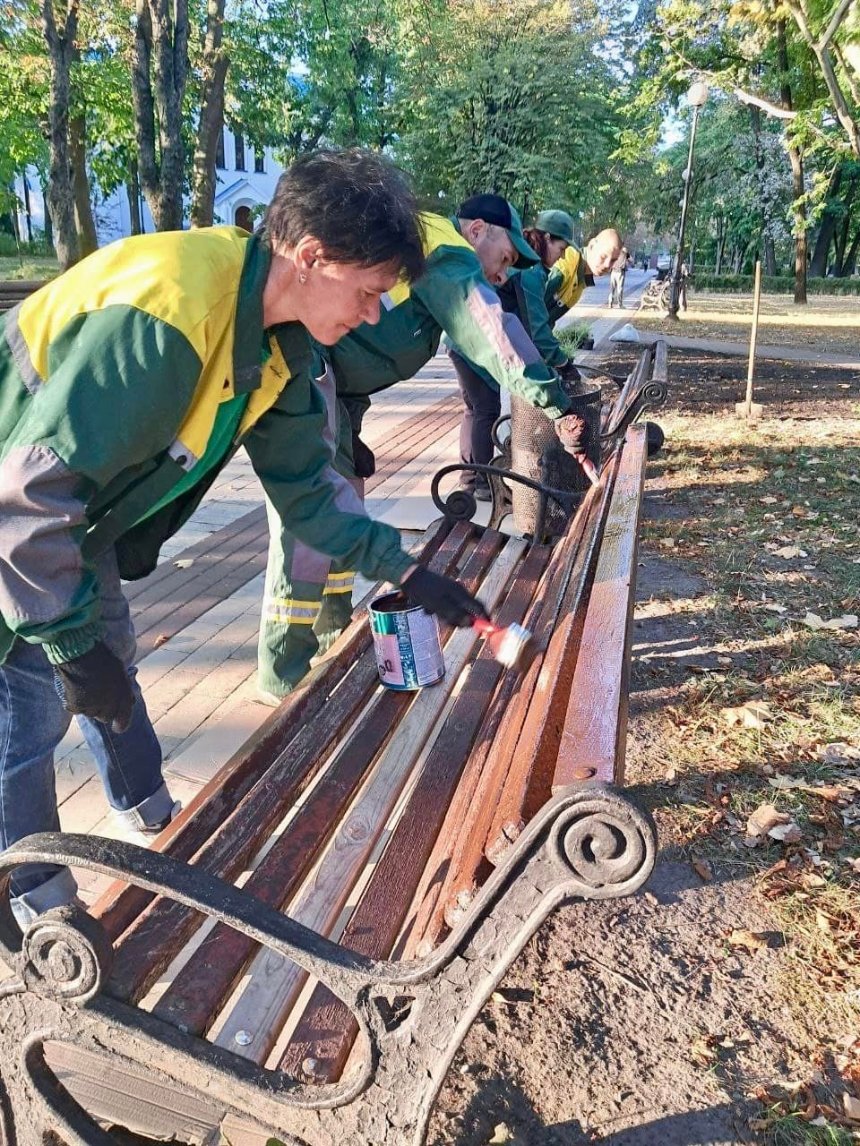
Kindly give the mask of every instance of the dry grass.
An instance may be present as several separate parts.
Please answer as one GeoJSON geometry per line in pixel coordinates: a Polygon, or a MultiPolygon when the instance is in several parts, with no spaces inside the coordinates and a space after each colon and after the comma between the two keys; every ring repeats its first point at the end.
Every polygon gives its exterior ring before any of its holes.
{"type": "MultiPolygon", "coordinates": [[[[820,1074],[796,1094],[762,1092],[761,1137],[770,1144],[847,1143],[860,1128],[831,1102],[851,1086],[860,1100],[860,1044],[837,1066],[832,1036],[860,1032],[860,626],[860,406],[847,397],[816,405],[817,419],[775,417],[751,424],[723,412],[661,415],[670,447],[651,467],[651,484],[666,492],[673,505],[673,517],[645,524],[644,547],[705,577],[705,595],[648,606],[676,613],[710,655],[705,667],[686,667],[658,657],[647,671],[664,701],[651,714],[653,750],[643,776],[663,786],[668,797],[660,814],[662,833],[680,847],[706,879],[722,865],[754,875],[759,892],[775,911],[791,954],[786,995],[822,1043],[809,1054],[822,1062],[820,1074]],[[787,839],[751,835],[748,818],[765,804],[791,826],[787,839]],[[816,617],[845,627],[817,628],[816,617]]],[[[669,376],[680,374],[677,354],[669,376]]]]}

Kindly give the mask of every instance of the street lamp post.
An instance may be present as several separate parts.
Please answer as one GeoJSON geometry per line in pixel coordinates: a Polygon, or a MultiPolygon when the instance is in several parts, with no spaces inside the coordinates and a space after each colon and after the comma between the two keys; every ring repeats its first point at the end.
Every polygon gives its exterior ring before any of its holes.
{"type": "Polygon", "coordinates": [[[687,97],[688,103],[693,109],[693,115],[683,197],[677,249],[673,271],[669,311],[669,317],[677,319],[680,299],[681,271],[683,256],[686,227],[692,182],[692,173],[693,153],[699,113],[707,101],[709,93],[708,85],[699,80],[690,87],[687,97]]]}

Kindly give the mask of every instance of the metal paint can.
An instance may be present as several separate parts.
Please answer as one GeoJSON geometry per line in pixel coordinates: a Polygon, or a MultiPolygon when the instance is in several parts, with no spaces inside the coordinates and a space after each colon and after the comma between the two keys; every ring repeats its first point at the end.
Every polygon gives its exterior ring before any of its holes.
{"type": "Polygon", "coordinates": [[[445,668],[437,620],[418,606],[409,606],[405,592],[397,590],[374,599],[369,606],[370,621],[380,680],[384,686],[399,691],[415,690],[437,683],[445,676],[445,668]]]}

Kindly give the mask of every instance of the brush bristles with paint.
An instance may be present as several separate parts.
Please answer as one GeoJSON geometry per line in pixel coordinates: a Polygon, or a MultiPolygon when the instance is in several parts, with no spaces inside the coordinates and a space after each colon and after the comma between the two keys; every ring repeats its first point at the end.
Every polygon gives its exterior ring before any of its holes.
{"type": "Polygon", "coordinates": [[[499,627],[488,621],[477,619],[473,622],[474,627],[484,636],[495,660],[504,667],[523,673],[528,669],[538,652],[537,644],[531,632],[516,622],[506,627],[499,627]]]}

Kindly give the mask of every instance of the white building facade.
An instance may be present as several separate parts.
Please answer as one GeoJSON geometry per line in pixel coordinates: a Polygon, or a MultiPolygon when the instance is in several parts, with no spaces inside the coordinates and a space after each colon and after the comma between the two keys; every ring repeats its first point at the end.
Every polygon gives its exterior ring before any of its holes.
{"type": "MultiPolygon", "coordinates": [[[[224,128],[216,160],[216,190],[214,206],[214,222],[236,224],[250,230],[257,224],[262,209],[270,202],[283,167],[276,161],[271,147],[260,151],[249,146],[240,135],[224,128]]],[[[100,245],[131,234],[131,214],[127,188],[123,186],[106,198],[93,202],[93,212],[100,245]]],[[[30,227],[35,237],[45,231],[45,208],[37,171],[31,167],[27,172],[28,194],[25,198],[23,179],[16,178],[15,189],[19,204],[18,217],[19,234],[24,241],[29,237],[25,201],[29,200],[30,227]]],[[[156,230],[145,200],[141,197],[140,211],[143,230],[149,232],[156,230]]]]}

